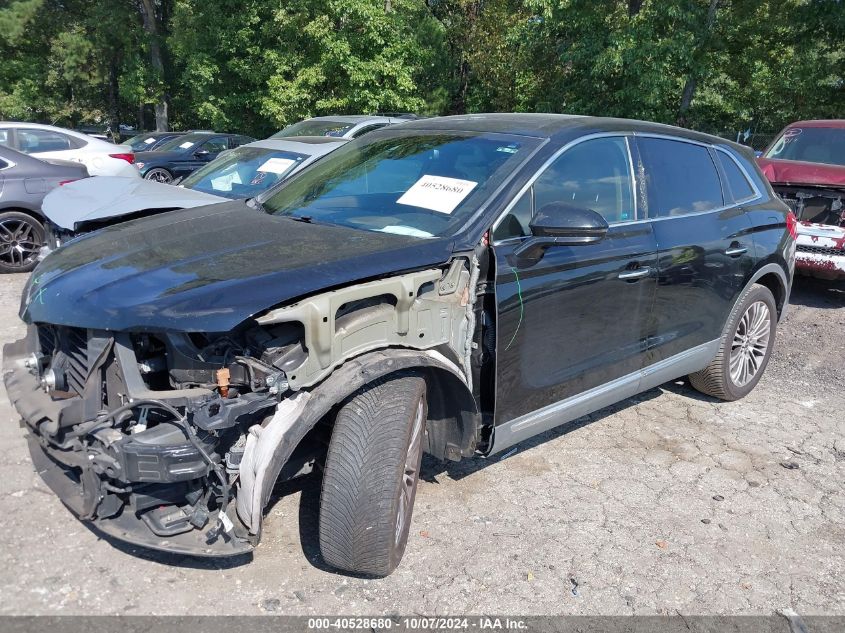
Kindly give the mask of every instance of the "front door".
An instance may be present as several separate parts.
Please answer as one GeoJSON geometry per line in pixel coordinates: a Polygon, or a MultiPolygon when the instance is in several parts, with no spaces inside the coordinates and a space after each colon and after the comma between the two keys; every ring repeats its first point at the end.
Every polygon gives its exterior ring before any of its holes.
{"type": "Polygon", "coordinates": [[[494,248],[497,268],[496,291],[498,309],[496,370],[497,374],[495,420],[498,425],[636,372],[643,366],[648,328],[656,286],[657,247],[651,223],[638,221],[627,139],[620,135],[585,140],[565,151],[540,174],[494,230],[494,248]],[[597,243],[550,247],[539,261],[523,263],[513,253],[529,236],[528,222],[536,211],[553,202],[591,209],[603,215],[611,227],[605,237],[597,243]]]}

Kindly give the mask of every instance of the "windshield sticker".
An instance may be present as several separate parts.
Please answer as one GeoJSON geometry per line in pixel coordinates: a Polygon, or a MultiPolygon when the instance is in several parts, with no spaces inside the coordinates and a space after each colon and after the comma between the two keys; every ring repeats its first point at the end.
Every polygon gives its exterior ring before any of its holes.
{"type": "Polygon", "coordinates": [[[279,174],[285,173],[296,161],[288,159],[273,157],[264,162],[261,166],[258,167],[257,171],[279,174]]]}
{"type": "Polygon", "coordinates": [[[447,214],[451,214],[454,210],[477,185],[477,182],[432,175],[424,175],[396,201],[400,204],[419,207],[447,214]]]}
{"type": "Polygon", "coordinates": [[[497,147],[496,151],[499,152],[513,154],[517,153],[518,149],[517,145],[511,144],[513,145],[497,147]]]}
{"type": "Polygon", "coordinates": [[[179,148],[185,149],[189,148],[195,144],[192,142],[184,142],[178,146],[181,147],[179,148]]]}
{"type": "Polygon", "coordinates": [[[155,142],[155,138],[151,137],[143,140],[144,143],[147,144],[151,144],[155,142]]]}

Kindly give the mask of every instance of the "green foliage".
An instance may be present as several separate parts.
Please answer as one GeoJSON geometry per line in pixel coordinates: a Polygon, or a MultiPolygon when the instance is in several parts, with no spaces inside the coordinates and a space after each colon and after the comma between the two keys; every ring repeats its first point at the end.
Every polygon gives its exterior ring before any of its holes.
{"type": "Polygon", "coordinates": [[[152,105],[166,99],[172,127],[208,127],[263,135],[304,117],[336,113],[412,111],[434,114],[474,111],[549,111],[649,119],[729,134],[748,127],[771,131],[794,119],[843,116],[845,106],[845,14],[841,0],[362,0],[42,0],[10,0],[0,10],[0,118],[52,121],[67,125],[100,121],[138,122],[139,111],[145,112],[145,127],[152,127],[152,105]],[[155,13],[156,37],[144,25],[144,3],[155,13]],[[157,72],[151,59],[157,46],[164,68],[157,72]]]}

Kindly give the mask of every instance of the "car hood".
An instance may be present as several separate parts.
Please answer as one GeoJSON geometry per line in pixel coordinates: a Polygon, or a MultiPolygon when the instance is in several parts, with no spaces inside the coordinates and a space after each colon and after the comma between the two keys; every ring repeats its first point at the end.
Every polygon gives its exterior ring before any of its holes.
{"type": "Polygon", "coordinates": [[[845,167],[841,166],[818,163],[799,161],[758,158],[758,163],[763,173],[772,184],[806,185],[832,187],[836,188],[845,187],[845,167]]]}
{"type": "Polygon", "coordinates": [[[55,189],[46,196],[42,204],[42,213],[59,228],[76,231],[86,222],[118,217],[147,210],[157,210],[187,208],[207,205],[229,200],[225,198],[181,187],[135,178],[99,176],[77,181],[55,189]]]}
{"type": "Polygon", "coordinates": [[[446,263],[451,253],[451,241],[445,238],[426,239],[305,222],[268,215],[237,200],[227,203],[178,211],[135,220],[91,233],[70,242],[46,257],[33,273],[22,297],[21,316],[26,322],[43,322],[84,328],[139,331],[226,332],[257,313],[313,293],[359,281],[446,263]]]}

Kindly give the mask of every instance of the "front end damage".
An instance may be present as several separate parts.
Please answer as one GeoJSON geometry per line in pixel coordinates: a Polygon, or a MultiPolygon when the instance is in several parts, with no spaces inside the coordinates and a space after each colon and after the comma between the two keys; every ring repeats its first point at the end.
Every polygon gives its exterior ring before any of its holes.
{"type": "Polygon", "coordinates": [[[838,188],[773,184],[773,188],[792,210],[798,220],[796,247],[796,271],[805,275],[827,280],[845,280],[845,200],[845,191],[838,188]]]}
{"type": "Polygon", "coordinates": [[[327,292],[266,313],[227,333],[121,332],[32,323],[25,338],[4,348],[4,378],[8,395],[25,422],[33,464],[46,483],[77,516],[113,538],[152,548],[197,555],[228,556],[249,552],[260,539],[262,514],[276,481],[311,471],[326,443],[320,427],[346,397],[375,378],[407,368],[424,373],[432,388],[428,452],[450,459],[472,454],[478,446],[480,422],[472,378],[480,373],[473,363],[480,336],[476,323],[481,321],[475,290],[478,268],[474,257],[456,258],[447,270],[430,269],[327,292]],[[435,397],[438,390],[450,397],[435,397]]]}

